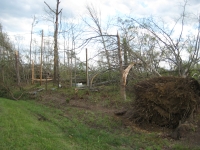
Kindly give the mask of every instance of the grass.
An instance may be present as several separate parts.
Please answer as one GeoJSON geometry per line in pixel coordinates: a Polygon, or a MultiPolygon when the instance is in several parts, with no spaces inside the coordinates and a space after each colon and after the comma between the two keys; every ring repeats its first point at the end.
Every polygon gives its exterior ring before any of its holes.
{"type": "MultiPolygon", "coordinates": [[[[81,121],[80,122],[76,116],[73,120],[66,117],[61,110],[40,105],[34,102],[30,101],[14,101],[6,99],[0,98],[0,149],[7,150],[11,149],[20,150],[26,149],[33,150],[37,149],[38,150],[52,150],[56,149],[63,150],[103,150],[107,149],[112,150],[124,150],[144,148],[147,149],[162,149],[162,146],[166,144],[166,141],[161,140],[153,134],[134,134],[130,132],[130,129],[124,129],[118,127],[122,125],[120,122],[116,122],[107,117],[105,119],[101,118],[95,118],[94,114],[88,113],[88,121],[91,123],[97,122],[97,124],[94,128],[88,125],[81,121]],[[116,126],[116,130],[110,130],[109,128],[115,128],[116,126]],[[98,128],[103,126],[107,128],[98,128]]],[[[69,113],[76,112],[78,114],[82,112],[73,110],[69,110],[69,113]]]]}
{"type": "MultiPolygon", "coordinates": [[[[176,150],[187,149],[196,149],[183,143],[160,138],[157,133],[145,133],[137,130],[133,130],[131,126],[125,127],[122,118],[118,119],[104,112],[101,108],[106,108],[106,111],[111,108],[121,109],[125,106],[132,104],[132,99],[128,96],[133,97],[130,92],[127,92],[127,100],[123,101],[120,96],[119,89],[115,86],[103,86],[99,87],[99,91],[79,90],[75,92],[74,88],[62,88],[56,89],[53,85],[49,83],[47,93],[45,90],[38,92],[34,100],[27,100],[31,96],[26,92],[20,101],[14,101],[7,99],[0,98],[0,150],[19,149],[40,150],[55,150],[53,149],[64,150],[102,150],[106,149],[111,150],[153,150],[172,149],[176,150]],[[86,108],[82,107],[70,107],[69,103],[74,100],[78,100],[87,104],[98,105],[100,109],[88,109],[86,104],[86,108]],[[62,105],[63,103],[56,105],[63,97],[67,104],[62,105]],[[45,94],[49,96],[43,101],[42,96],[45,96],[45,94]]],[[[39,85],[30,86],[21,91],[18,89],[14,89],[14,94],[17,98],[24,91],[33,91],[37,89],[44,89],[44,85],[41,86],[39,85]]]]}
{"type": "MultiPolygon", "coordinates": [[[[0,110],[1,110],[0,117],[1,118],[0,125],[1,130],[0,131],[1,136],[0,139],[0,149],[50,149],[56,146],[56,145],[60,145],[64,146],[68,149],[72,149],[70,144],[67,144],[64,139],[61,138],[64,136],[60,131],[60,128],[58,127],[54,124],[44,121],[43,122],[38,120],[38,115],[33,111],[36,111],[41,114],[45,112],[46,109],[41,107],[37,107],[36,105],[27,103],[28,102],[20,101],[21,102],[12,101],[4,99],[1,99],[0,102],[1,105],[0,110]]],[[[57,114],[59,112],[55,111],[51,113],[57,114]]]]}
{"type": "MultiPolygon", "coordinates": [[[[0,150],[51,150],[93,150],[145,150],[153,150],[172,149],[176,150],[183,149],[191,149],[190,147],[182,143],[160,138],[156,133],[146,133],[138,131],[134,131],[131,126],[125,128],[123,121],[107,114],[102,111],[98,110],[83,109],[78,107],[69,107],[68,103],[74,99],[87,100],[88,104],[96,104],[105,108],[115,108],[120,109],[121,107],[130,105],[132,100],[128,97],[127,101],[123,101],[120,96],[119,89],[114,86],[102,86],[98,92],[93,92],[86,90],[79,90],[76,94],[74,88],[62,88],[54,90],[50,89],[54,86],[49,84],[48,88],[51,94],[55,94],[58,99],[60,94],[63,94],[67,103],[61,107],[56,107],[55,103],[59,102],[59,100],[54,102],[52,97],[50,96],[48,100],[43,102],[43,100],[39,98],[47,92],[45,91],[38,92],[37,98],[34,99],[37,101],[29,100],[29,94],[22,97],[25,100],[13,101],[8,99],[0,98],[0,150]]],[[[44,87],[44,85],[40,86],[38,85],[34,87],[28,87],[27,90],[39,88],[40,89],[44,87]]],[[[16,88],[15,95],[20,95],[22,91],[16,88]]]]}

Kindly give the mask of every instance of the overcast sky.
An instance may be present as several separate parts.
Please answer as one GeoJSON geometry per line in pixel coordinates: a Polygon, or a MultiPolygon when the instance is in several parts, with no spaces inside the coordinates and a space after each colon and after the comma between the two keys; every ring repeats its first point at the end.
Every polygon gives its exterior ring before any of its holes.
{"type": "MultiPolygon", "coordinates": [[[[77,18],[81,16],[85,17],[86,13],[86,4],[93,4],[94,7],[101,10],[101,14],[102,20],[109,16],[112,17],[118,15],[130,15],[133,17],[146,17],[151,16],[163,18],[167,23],[172,20],[177,19],[180,15],[183,9],[182,8],[185,0],[60,0],[61,2],[59,7],[62,8],[62,15],[69,19],[70,18],[77,18]]],[[[0,0],[0,22],[3,26],[3,30],[8,33],[8,34],[11,39],[15,39],[15,35],[20,35],[26,38],[25,42],[28,47],[30,40],[30,36],[31,24],[33,20],[33,15],[40,16],[45,14],[44,8],[48,9],[46,5],[44,4],[44,0],[0,0]]],[[[188,0],[188,5],[186,11],[189,14],[194,16],[200,13],[200,0],[188,0]]],[[[55,9],[57,0],[45,0],[46,4],[47,2],[51,8],[55,9]]],[[[38,31],[48,27],[43,25],[39,24],[37,26],[38,31]]]]}
{"type": "MultiPolygon", "coordinates": [[[[95,7],[100,9],[103,17],[109,16],[113,16],[119,14],[131,14],[143,16],[151,16],[149,15],[155,16],[170,17],[168,18],[176,19],[181,12],[181,6],[184,2],[184,0],[61,0],[60,6],[63,10],[63,16],[66,16],[68,18],[72,17],[75,18],[81,15],[84,16],[85,12],[85,6],[92,3],[95,7]]],[[[36,15],[41,15],[45,14],[44,9],[46,7],[43,0],[0,0],[0,21],[3,26],[4,30],[5,31],[10,34],[19,33],[23,33],[30,32],[31,25],[33,16],[36,15]]],[[[198,14],[200,10],[200,0],[188,0],[188,6],[187,10],[191,13],[198,14]]],[[[56,5],[56,0],[45,0],[53,9],[56,5]]]]}

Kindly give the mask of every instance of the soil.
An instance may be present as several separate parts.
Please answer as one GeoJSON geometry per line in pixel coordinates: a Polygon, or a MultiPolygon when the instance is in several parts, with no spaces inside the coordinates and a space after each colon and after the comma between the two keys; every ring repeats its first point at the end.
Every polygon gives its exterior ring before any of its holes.
{"type": "Polygon", "coordinates": [[[114,116],[114,112],[118,111],[117,110],[117,109],[113,107],[111,108],[105,107],[98,103],[89,101],[87,98],[88,95],[86,93],[85,95],[80,97],[76,95],[73,96],[75,97],[68,98],[68,95],[66,94],[54,93],[50,92],[41,96],[40,100],[39,101],[44,104],[52,106],[58,108],[62,108],[66,106],[69,107],[75,107],[80,109],[89,110],[96,112],[99,112],[114,116]]]}
{"type": "MultiPolygon", "coordinates": [[[[178,139],[179,140],[171,138],[172,129],[165,128],[154,124],[144,124],[140,126],[140,125],[136,124],[126,117],[124,117],[125,115],[123,114],[127,114],[130,106],[125,105],[121,105],[116,108],[116,107],[112,105],[108,106],[103,106],[102,103],[97,102],[93,102],[89,100],[88,99],[88,93],[86,93],[80,97],[75,94],[74,97],[69,98],[67,94],[63,94],[55,92],[50,92],[46,93],[44,92],[38,101],[39,102],[43,104],[52,106],[58,108],[63,109],[61,108],[71,107],[83,110],[89,110],[93,112],[94,113],[99,112],[103,114],[104,115],[108,115],[112,117],[117,120],[121,120],[123,124],[124,127],[127,127],[132,128],[133,132],[140,133],[149,133],[153,132],[158,134],[157,135],[161,138],[166,138],[173,142],[179,142],[190,147],[191,148],[198,146],[200,147],[200,115],[195,117],[199,119],[198,120],[195,124],[194,128],[191,130],[187,130],[187,132],[183,132],[182,136],[178,139]]],[[[102,93],[102,101],[105,97],[102,93]]]]}

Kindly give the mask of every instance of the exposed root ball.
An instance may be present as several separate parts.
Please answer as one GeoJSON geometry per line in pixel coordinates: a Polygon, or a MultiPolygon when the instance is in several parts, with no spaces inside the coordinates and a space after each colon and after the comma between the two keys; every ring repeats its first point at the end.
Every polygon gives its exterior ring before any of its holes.
{"type": "Polygon", "coordinates": [[[134,86],[134,92],[136,96],[133,106],[133,112],[131,118],[133,120],[137,123],[154,123],[160,126],[163,126],[171,128],[176,128],[180,121],[184,121],[189,118],[192,113],[196,110],[199,102],[200,90],[200,85],[195,79],[189,78],[167,77],[160,77],[156,78],[153,78],[139,83],[134,86]]]}

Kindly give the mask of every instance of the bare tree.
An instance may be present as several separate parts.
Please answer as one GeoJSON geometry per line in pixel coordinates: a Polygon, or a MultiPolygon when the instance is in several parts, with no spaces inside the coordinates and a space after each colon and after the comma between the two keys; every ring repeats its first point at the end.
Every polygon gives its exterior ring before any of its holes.
{"type": "Polygon", "coordinates": [[[32,55],[31,57],[32,53],[32,40],[33,28],[37,23],[35,15],[34,14],[33,20],[31,26],[31,34],[30,47],[30,64],[31,66],[31,61],[32,55]]]}
{"type": "Polygon", "coordinates": [[[84,21],[90,28],[94,30],[98,36],[101,36],[101,41],[103,45],[103,47],[105,51],[106,58],[108,67],[109,69],[111,68],[111,64],[109,54],[109,52],[106,45],[106,41],[104,36],[102,35],[105,35],[102,30],[101,19],[100,12],[97,12],[97,11],[92,4],[91,6],[87,5],[86,7],[86,8],[91,19],[95,26],[92,26],[88,21],[84,20],[84,21]]]}
{"type": "MultiPolygon", "coordinates": [[[[185,0],[183,6],[183,10],[180,17],[175,23],[174,27],[170,30],[165,28],[165,25],[161,25],[152,18],[142,19],[143,20],[138,20],[131,18],[132,21],[137,23],[141,29],[145,29],[147,33],[151,34],[150,35],[155,37],[158,42],[157,45],[159,48],[162,54],[165,58],[165,60],[173,64],[177,70],[179,75],[180,76],[185,77],[189,75],[189,71],[191,67],[195,65],[199,60],[199,36],[200,28],[198,27],[197,35],[195,40],[195,44],[190,43],[189,45],[188,41],[191,41],[191,38],[189,37],[184,36],[185,27],[186,21],[186,12],[187,0],[185,0]],[[175,28],[178,23],[181,27],[180,30],[179,35],[174,38],[174,35],[173,35],[175,28]],[[189,56],[188,60],[183,58],[183,54],[189,55],[189,56]],[[192,46],[192,51],[191,49],[190,54],[188,53],[187,52],[189,48],[190,50],[192,46]]],[[[198,18],[198,26],[200,26],[200,21],[198,18]]]]}
{"type": "Polygon", "coordinates": [[[56,10],[54,10],[45,2],[44,2],[55,16],[56,16],[55,26],[54,35],[54,81],[53,79],[55,85],[57,83],[58,88],[59,86],[59,64],[58,59],[59,61],[58,48],[58,34],[59,18],[59,14],[63,11],[61,10],[63,9],[59,10],[59,6],[60,2],[61,1],[57,0],[56,10]]]}

